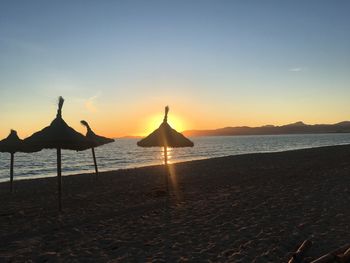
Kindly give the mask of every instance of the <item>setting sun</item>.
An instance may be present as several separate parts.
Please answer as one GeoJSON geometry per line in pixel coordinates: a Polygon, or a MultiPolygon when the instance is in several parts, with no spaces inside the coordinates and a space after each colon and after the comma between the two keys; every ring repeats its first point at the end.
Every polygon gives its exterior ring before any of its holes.
{"type": "Polygon", "coordinates": [[[349,203],[350,199],[350,34],[350,0],[240,1],[180,0],[86,1],[0,0],[0,241],[0,262],[164,262],[320,262],[331,261],[350,263],[349,203]]]}
{"type": "MultiPolygon", "coordinates": [[[[150,117],[145,119],[145,123],[144,127],[146,127],[144,133],[143,131],[142,136],[146,136],[152,132],[159,127],[163,120],[164,116],[163,112],[162,114],[159,114],[151,116],[150,117]]],[[[187,126],[184,120],[180,117],[175,115],[170,112],[170,115],[168,119],[168,122],[171,127],[179,132],[181,132],[185,130],[187,126]]]]}

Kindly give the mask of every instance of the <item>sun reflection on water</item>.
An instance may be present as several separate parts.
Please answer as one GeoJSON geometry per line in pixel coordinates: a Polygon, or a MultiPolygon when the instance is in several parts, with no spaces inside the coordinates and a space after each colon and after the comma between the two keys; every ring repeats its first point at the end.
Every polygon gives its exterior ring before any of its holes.
{"type": "MultiPolygon", "coordinates": [[[[167,147],[167,161],[169,165],[170,163],[171,165],[172,161],[174,154],[174,149],[169,147],[167,147]]],[[[164,148],[161,148],[161,153],[160,151],[161,156],[160,154],[161,159],[164,159],[164,148]]]]}

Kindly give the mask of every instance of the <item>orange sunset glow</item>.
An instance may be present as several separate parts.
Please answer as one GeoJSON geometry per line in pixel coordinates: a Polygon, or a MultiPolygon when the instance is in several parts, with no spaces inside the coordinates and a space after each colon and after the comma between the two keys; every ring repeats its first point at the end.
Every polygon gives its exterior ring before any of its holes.
{"type": "MultiPolygon", "coordinates": [[[[145,127],[144,131],[139,133],[140,136],[145,136],[147,135],[157,128],[158,128],[162,121],[164,116],[164,114],[157,114],[149,117],[144,120],[144,127],[145,127]]],[[[181,131],[185,130],[188,126],[183,119],[183,118],[177,116],[173,114],[171,114],[168,121],[169,125],[175,129],[181,131]]]]}
{"type": "Polygon", "coordinates": [[[165,262],[169,263],[182,262],[292,263],[333,262],[350,263],[350,0],[131,0],[29,0],[0,0],[0,262],[165,262]]]}

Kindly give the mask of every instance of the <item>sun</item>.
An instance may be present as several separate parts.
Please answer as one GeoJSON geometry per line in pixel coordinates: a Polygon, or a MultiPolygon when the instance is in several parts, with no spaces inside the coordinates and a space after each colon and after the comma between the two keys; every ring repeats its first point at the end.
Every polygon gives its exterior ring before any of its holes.
{"type": "MultiPolygon", "coordinates": [[[[145,120],[146,122],[145,128],[146,126],[147,128],[145,129],[144,136],[145,136],[149,134],[159,127],[163,121],[164,115],[165,114],[156,114],[158,115],[151,116],[145,120]]],[[[184,120],[180,117],[174,114],[170,114],[168,117],[168,124],[174,129],[179,132],[181,132],[185,130],[185,125],[186,127],[184,120]]]]}

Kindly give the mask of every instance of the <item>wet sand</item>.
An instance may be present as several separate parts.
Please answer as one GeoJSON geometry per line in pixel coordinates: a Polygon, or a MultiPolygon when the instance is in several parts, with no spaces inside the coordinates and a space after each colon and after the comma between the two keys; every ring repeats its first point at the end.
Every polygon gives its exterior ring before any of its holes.
{"type": "Polygon", "coordinates": [[[251,154],[188,162],[170,165],[169,196],[165,194],[164,166],[156,166],[101,173],[97,181],[89,174],[63,177],[63,212],[58,214],[56,194],[57,182],[55,178],[14,181],[15,193],[11,196],[8,183],[0,183],[0,262],[200,262],[287,262],[291,255],[307,237],[314,243],[307,255],[317,257],[350,241],[350,146],[335,146],[277,153],[251,154]]]}

